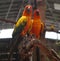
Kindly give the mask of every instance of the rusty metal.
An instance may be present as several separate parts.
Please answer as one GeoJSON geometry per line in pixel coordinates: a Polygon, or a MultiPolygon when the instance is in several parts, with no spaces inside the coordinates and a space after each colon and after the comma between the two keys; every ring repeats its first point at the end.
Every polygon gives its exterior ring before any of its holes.
{"type": "Polygon", "coordinates": [[[16,24],[16,22],[12,20],[4,19],[0,18],[0,21],[5,21],[3,22],[9,23],[16,24]]]}

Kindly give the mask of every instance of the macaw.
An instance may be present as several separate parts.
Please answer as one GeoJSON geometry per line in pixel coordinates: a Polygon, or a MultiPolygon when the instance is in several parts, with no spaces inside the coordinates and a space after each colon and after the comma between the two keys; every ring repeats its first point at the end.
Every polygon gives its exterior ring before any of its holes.
{"type": "Polygon", "coordinates": [[[19,44],[22,40],[23,38],[21,37],[24,37],[24,34],[25,36],[28,31],[30,26],[31,26],[31,21],[32,23],[31,19],[32,13],[32,6],[31,5],[27,5],[24,10],[21,17],[20,17],[15,25],[14,30],[12,35],[13,39],[14,42],[12,44],[10,50],[9,61],[12,55],[13,50],[16,45],[19,46],[16,44],[19,44]]]}
{"type": "Polygon", "coordinates": [[[41,32],[43,32],[44,26],[44,25],[41,20],[40,16],[39,11],[37,8],[35,11],[34,9],[33,20],[32,27],[30,33],[34,35],[35,37],[39,39],[40,37],[41,32]]]}

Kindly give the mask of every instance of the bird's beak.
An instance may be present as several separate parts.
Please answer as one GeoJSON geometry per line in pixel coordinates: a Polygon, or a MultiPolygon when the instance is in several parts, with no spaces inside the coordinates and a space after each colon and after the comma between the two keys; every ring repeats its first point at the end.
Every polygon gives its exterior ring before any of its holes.
{"type": "Polygon", "coordinates": [[[40,15],[38,11],[35,12],[37,13],[35,14],[40,15]]]}

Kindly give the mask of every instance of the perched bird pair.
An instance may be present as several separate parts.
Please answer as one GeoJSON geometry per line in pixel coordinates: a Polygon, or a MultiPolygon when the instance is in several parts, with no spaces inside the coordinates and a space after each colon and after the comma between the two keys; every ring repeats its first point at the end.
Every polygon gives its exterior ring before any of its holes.
{"type": "Polygon", "coordinates": [[[21,18],[20,17],[16,24],[12,35],[14,37],[17,35],[23,36],[27,34],[26,33],[30,31],[30,33],[35,35],[37,39],[38,38],[40,37],[40,33],[43,32],[44,28],[44,26],[43,22],[42,22],[40,17],[39,10],[38,9],[34,10],[33,19],[32,18],[32,6],[31,5],[27,5],[24,10],[22,15],[21,18]]]}
{"type": "Polygon", "coordinates": [[[13,49],[17,43],[20,43],[23,38],[21,37],[24,37],[29,31],[29,34],[33,34],[37,37],[35,38],[39,38],[40,37],[40,33],[44,30],[44,25],[41,20],[38,8],[37,10],[34,10],[33,19],[32,18],[32,6],[31,5],[27,5],[24,10],[22,16],[20,17],[15,25],[15,27],[12,35],[14,42],[10,50],[10,55],[10,57],[12,53],[11,53],[13,50],[13,49]],[[20,41],[16,40],[18,41],[14,41],[17,39],[15,38],[20,39],[20,41]]]}

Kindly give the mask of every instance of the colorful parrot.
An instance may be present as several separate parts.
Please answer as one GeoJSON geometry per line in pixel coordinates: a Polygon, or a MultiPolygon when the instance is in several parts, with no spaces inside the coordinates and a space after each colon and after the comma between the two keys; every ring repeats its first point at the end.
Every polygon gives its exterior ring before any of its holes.
{"type": "Polygon", "coordinates": [[[30,33],[34,35],[36,38],[40,38],[41,31],[42,33],[44,28],[44,27],[40,17],[39,10],[37,9],[35,10],[34,11],[33,18],[33,22],[32,27],[30,33]]]}
{"type": "Polygon", "coordinates": [[[31,5],[27,5],[24,10],[21,18],[20,17],[16,24],[14,29],[12,37],[13,36],[14,37],[16,35],[20,33],[21,36],[24,36],[28,30],[31,24],[31,20],[32,12],[32,6],[31,5]]]}
{"type": "Polygon", "coordinates": [[[22,37],[28,32],[30,25],[31,27],[31,21],[32,23],[31,19],[32,13],[32,6],[31,5],[27,5],[24,10],[22,15],[20,19],[19,17],[19,19],[15,25],[15,27],[12,35],[13,39],[14,42],[12,43],[10,51],[9,60],[10,60],[11,55],[12,57],[13,48],[17,45],[18,47],[17,43],[18,45],[22,40],[23,38],[22,37]]]}

